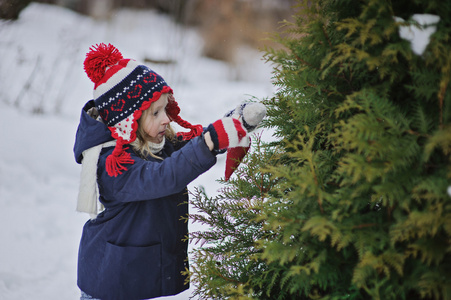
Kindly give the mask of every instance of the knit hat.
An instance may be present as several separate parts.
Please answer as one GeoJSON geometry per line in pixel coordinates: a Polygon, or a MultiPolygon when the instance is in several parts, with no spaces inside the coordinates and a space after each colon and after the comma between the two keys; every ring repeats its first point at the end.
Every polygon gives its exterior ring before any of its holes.
{"type": "Polygon", "coordinates": [[[168,102],[166,112],[169,118],[190,131],[177,134],[185,141],[201,134],[203,130],[202,125],[192,125],[179,117],[180,109],[173,96],[173,91],[161,76],[147,67],[139,64],[134,60],[124,58],[117,48],[110,44],[101,43],[90,47],[84,62],[84,69],[88,76],[94,83],[94,99],[95,105],[103,121],[108,127],[116,141],[115,149],[106,159],[106,170],[110,176],[117,176],[127,169],[123,164],[133,164],[134,162],[129,153],[125,151],[124,145],[132,143],[136,139],[137,123],[143,112],[150,107],[151,103],[157,101],[163,93],[169,93],[168,102]]]}

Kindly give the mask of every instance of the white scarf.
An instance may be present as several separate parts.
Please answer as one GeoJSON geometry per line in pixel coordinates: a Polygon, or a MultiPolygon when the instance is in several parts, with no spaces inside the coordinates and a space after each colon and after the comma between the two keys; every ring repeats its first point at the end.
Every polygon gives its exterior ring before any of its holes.
{"type": "Polygon", "coordinates": [[[164,148],[165,142],[165,138],[163,135],[163,139],[162,142],[157,144],[157,143],[148,142],[148,143],[150,150],[153,154],[157,154],[158,153],[164,148]]]}
{"type": "MultiPolygon", "coordinates": [[[[101,144],[83,151],[82,168],[80,178],[80,184],[76,211],[83,212],[90,214],[91,219],[95,219],[99,212],[103,211],[103,205],[98,200],[99,194],[97,182],[97,170],[98,158],[103,147],[112,147],[116,145],[116,140],[101,144]]],[[[164,147],[165,143],[165,137],[161,143],[155,143],[149,142],[149,147],[152,153],[155,154],[159,153],[164,147]]]]}
{"type": "Polygon", "coordinates": [[[97,171],[97,167],[99,155],[103,147],[110,147],[116,145],[116,140],[107,142],[88,149],[83,152],[82,168],[81,173],[79,191],[76,210],[80,212],[85,212],[90,214],[91,219],[95,219],[100,211],[103,210],[103,205],[98,200],[97,171]]]}
{"type": "MultiPolygon", "coordinates": [[[[80,183],[76,211],[83,212],[90,214],[91,219],[95,219],[99,212],[103,211],[103,206],[98,200],[99,194],[97,182],[97,170],[98,158],[103,147],[112,147],[116,145],[116,140],[107,142],[88,149],[83,152],[82,168],[80,178],[80,183]]],[[[164,148],[165,140],[164,137],[162,142],[157,144],[149,142],[149,147],[152,153],[157,154],[164,148]]]]}

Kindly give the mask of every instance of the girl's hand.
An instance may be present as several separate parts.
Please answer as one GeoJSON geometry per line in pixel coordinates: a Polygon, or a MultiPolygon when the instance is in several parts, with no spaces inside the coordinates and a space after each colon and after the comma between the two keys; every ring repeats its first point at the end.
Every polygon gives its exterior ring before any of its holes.
{"type": "Polygon", "coordinates": [[[207,130],[204,134],[204,139],[206,144],[210,151],[212,151],[214,148],[214,144],[211,138],[210,132],[208,131],[207,130]]]}

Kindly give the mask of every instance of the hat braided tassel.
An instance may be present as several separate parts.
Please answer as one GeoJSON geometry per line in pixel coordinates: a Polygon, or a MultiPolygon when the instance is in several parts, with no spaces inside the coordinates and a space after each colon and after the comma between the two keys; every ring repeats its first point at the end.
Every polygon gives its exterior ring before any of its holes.
{"type": "Polygon", "coordinates": [[[177,115],[174,119],[175,123],[176,122],[181,126],[191,130],[188,132],[179,132],[178,131],[177,136],[181,136],[184,141],[193,139],[193,138],[201,135],[203,131],[203,126],[199,124],[197,125],[193,125],[190,123],[182,119],[178,116],[177,115]]]}
{"type": "Polygon", "coordinates": [[[118,140],[112,154],[109,155],[106,160],[106,169],[107,173],[111,176],[117,177],[118,175],[122,174],[122,172],[128,169],[122,165],[125,164],[134,164],[134,160],[131,157],[130,153],[126,152],[128,148],[122,148],[123,144],[122,140],[118,140]]]}
{"type": "Polygon", "coordinates": [[[168,104],[166,108],[166,112],[170,117],[172,121],[174,121],[181,126],[191,131],[187,132],[178,132],[177,135],[179,137],[181,136],[183,141],[189,140],[202,134],[203,130],[203,126],[199,124],[193,125],[187,121],[183,120],[179,115],[180,109],[172,93],[168,97],[168,104]]]}

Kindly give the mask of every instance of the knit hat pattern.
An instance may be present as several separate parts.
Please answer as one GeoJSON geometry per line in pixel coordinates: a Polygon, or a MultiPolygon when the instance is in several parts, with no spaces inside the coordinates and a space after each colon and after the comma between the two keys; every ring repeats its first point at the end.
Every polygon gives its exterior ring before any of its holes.
{"type": "Polygon", "coordinates": [[[95,105],[103,121],[108,127],[116,141],[116,145],[112,154],[106,159],[106,170],[110,176],[117,176],[128,169],[123,164],[133,164],[134,162],[130,155],[123,146],[131,143],[136,139],[137,123],[143,112],[149,108],[151,104],[159,99],[162,94],[166,93],[170,95],[166,112],[171,120],[175,121],[183,127],[190,129],[188,133],[181,133],[183,139],[188,140],[202,133],[202,125],[192,125],[178,116],[180,109],[173,96],[173,91],[161,76],[146,66],[138,64],[135,60],[124,58],[117,48],[110,44],[101,43],[91,47],[84,62],[84,69],[88,76],[94,83],[94,99],[95,105]]]}
{"type": "Polygon", "coordinates": [[[158,100],[163,93],[172,93],[172,89],[167,84],[161,76],[144,66],[138,64],[132,60],[121,60],[115,67],[119,67],[117,71],[112,68],[109,69],[105,77],[109,75],[110,71],[116,71],[106,82],[98,86],[94,91],[95,104],[104,123],[111,128],[114,138],[121,139],[125,142],[129,143],[134,141],[136,137],[136,131],[134,127],[136,123],[143,111],[149,108],[151,103],[158,100]]]}

